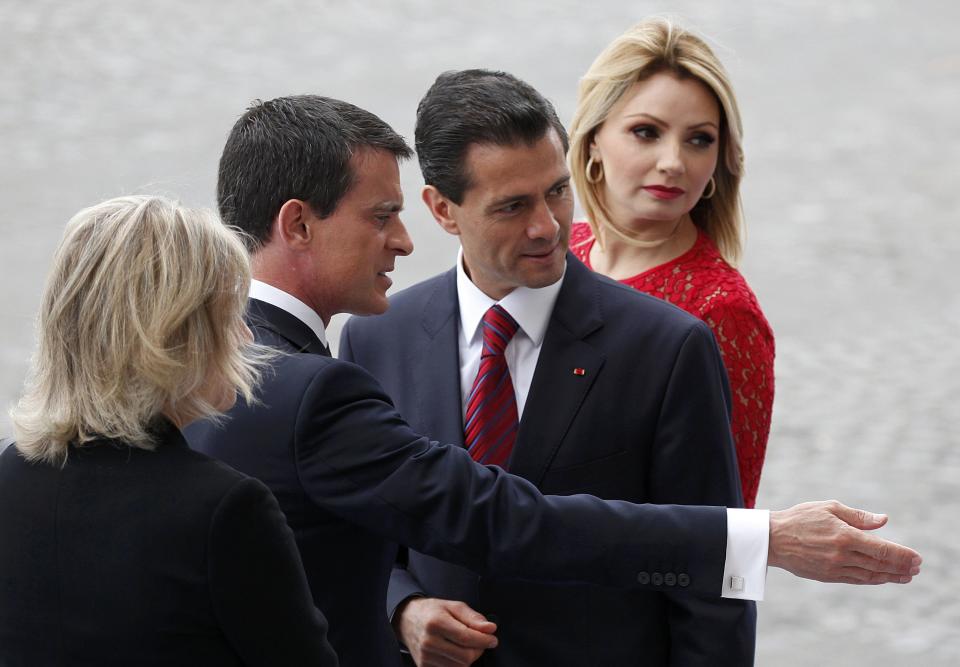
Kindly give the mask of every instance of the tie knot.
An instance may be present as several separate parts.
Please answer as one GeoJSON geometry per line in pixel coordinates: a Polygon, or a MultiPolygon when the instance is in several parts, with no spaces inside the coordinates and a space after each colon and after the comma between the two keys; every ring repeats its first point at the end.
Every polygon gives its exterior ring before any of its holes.
{"type": "Polygon", "coordinates": [[[503,354],[506,347],[517,331],[519,327],[518,323],[510,316],[508,312],[499,305],[494,305],[486,311],[482,321],[483,329],[483,348],[482,357],[493,355],[503,354]]]}

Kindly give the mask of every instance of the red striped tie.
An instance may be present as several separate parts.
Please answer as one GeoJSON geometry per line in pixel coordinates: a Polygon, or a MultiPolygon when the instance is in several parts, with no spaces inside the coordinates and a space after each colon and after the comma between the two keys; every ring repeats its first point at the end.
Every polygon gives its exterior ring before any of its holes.
{"type": "Polygon", "coordinates": [[[496,465],[505,468],[513,448],[518,428],[518,415],[514,389],[504,355],[504,350],[520,326],[500,305],[494,305],[485,314],[482,322],[483,330],[483,349],[478,373],[467,401],[464,432],[466,446],[474,460],[487,465],[496,465]]]}

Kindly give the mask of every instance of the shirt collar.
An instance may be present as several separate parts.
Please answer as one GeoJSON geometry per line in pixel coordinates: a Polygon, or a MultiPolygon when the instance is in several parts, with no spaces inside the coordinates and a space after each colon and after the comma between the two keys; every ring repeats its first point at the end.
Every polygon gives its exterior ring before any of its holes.
{"type": "Polygon", "coordinates": [[[542,288],[517,287],[498,302],[494,300],[480,290],[467,276],[463,267],[463,252],[461,247],[457,257],[456,273],[461,329],[468,341],[473,339],[485,313],[491,306],[498,303],[515,319],[526,336],[537,346],[541,345],[556,301],[563,282],[566,267],[564,263],[564,274],[554,283],[542,288]]]}
{"type": "Polygon", "coordinates": [[[254,279],[250,286],[249,297],[271,304],[291,314],[312,330],[321,343],[326,347],[328,346],[323,320],[313,309],[292,295],[267,283],[254,279]]]}

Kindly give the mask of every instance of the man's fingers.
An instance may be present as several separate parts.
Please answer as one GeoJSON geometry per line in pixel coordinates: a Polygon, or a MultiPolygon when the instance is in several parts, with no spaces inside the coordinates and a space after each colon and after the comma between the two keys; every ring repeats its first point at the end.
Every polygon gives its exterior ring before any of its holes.
{"type": "Polygon", "coordinates": [[[846,567],[841,569],[841,573],[836,577],[835,581],[839,583],[844,583],[864,585],[876,585],[888,583],[903,584],[910,583],[913,577],[906,575],[901,575],[877,571],[858,567],[846,567]]]}
{"type": "Polygon", "coordinates": [[[919,559],[919,555],[911,549],[883,539],[857,531],[850,531],[845,547],[836,552],[836,563],[842,567],[857,567],[868,571],[896,575],[902,575],[911,576],[919,573],[919,565],[914,565],[914,560],[919,559]]]}
{"type": "Polygon", "coordinates": [[[487,618],[464,603],[453,603],[448,608],[451,615],[465,625],[472,629],[489,635],[496,632],[496,624],[488,620],[487,618]]]}
{"type": "Polygon", "coordinates": [[[428,633],[444,638],[456,646],[471,649],[485,650],[497,647],[497,637],[492,634],[496,629],[496,625],[488,621],[480,614],[464,603],[451,601],[442,601],[442,612],[433,618],[428,628],[428,633]],[[481,628],[476,630],[474,626],[481,628]]]}
{"type": "Polygon", "coordinates": [[[877,514],[869,512],[865,510],[851,508],[836,501],[832,501],[831,506],[831,510],[836,516],[852,526],[864,530],[873,530],[881,527],[886,524],[888,517],[884,514],[877,514]]]}
{"type": "Polygon", "coordinates": [[[908,547],[870,535],[859,533],[851,546],[852,551],[866,556],[875,562],[875,566],[870,568],[876,571],[909,576],[918,574],[922,559],[918,553],[908,547]]]}
{"type": "Polygon", "coordinates": [[[436,667],[467,666],[475,662],[487,648],[494,648],[498,644],[494,635],[474,629],[465,623],[460,617],[486,629],[496,627],[463,602],[429,598],[416,598],[407,602],[399,611],[399,635],[420,667],[436,667]]]}
{"type": "Polygon", "coordinates": [[[482,650],[495,648],[497,645],[497,639],[495,635],[475,630],[470,627],[458,622],[447,629],[442,635],[451,642],[459,646],[470,649],[477,649],[482,650]]]}
{"type": "Polygon", "coordinates": [[[469,665],[476,661],[482,654],[486,646],[470,646],[471,642],[481,637],[486,642],[491,636],[471,630],[454,619],[448,616],[439,626],[430,630],[420,643],[420,650],[424,658],[423,663],[432,667],[441,667],[445,665],[469,665]]]}

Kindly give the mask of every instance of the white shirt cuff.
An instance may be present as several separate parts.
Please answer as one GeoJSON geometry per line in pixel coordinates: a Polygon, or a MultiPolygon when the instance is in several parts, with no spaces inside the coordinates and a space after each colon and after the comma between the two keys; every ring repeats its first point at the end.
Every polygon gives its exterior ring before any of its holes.
{"type": "Polygon", "coordinates": [[[769,542],[769,510],[727,508],[727,540],[721,597],[759,601],[764,599],[769,542]]]}

